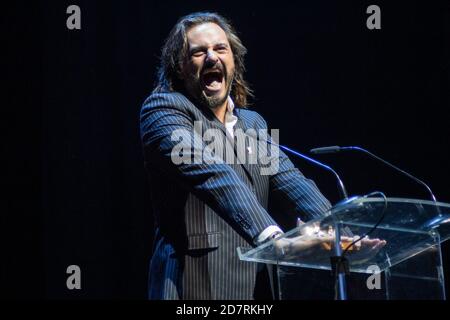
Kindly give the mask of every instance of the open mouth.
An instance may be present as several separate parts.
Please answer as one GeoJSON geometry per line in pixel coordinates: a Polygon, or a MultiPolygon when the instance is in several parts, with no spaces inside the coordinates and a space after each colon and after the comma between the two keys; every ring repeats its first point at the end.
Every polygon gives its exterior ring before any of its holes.
{"type": "Polygon", "coordinates": [[[224,82],[224,76],[222,70],[218,69],[210,69],[203,72],[201,79],[203,88],[205,92],[210,94],[214,94],[218,92],[222,89],[224,82]]]}

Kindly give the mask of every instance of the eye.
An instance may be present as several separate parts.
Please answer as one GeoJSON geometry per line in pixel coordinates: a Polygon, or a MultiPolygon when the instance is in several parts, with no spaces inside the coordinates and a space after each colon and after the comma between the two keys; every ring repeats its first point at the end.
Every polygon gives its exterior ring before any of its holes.
{"type": "Polygon", "coordinates": [[[192,52],[191,51],[191,56],[195,57],[199,57],[203,56],[206,52],[204,50],[198,49],[200,50],[196,50],[192,52]]]}
{"type": "Polygon", "coordinates": [[[216,48],[216,51],[219,53],[224,53],[228,52],[228,48],[226,46],[223,46],[216,48]]]}

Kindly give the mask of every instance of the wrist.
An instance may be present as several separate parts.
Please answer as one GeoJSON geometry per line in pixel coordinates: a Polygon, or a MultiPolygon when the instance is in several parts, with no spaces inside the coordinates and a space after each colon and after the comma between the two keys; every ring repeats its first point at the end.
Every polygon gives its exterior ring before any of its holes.
{"type": "Polygon", "coordinates": [[[256,245],[260,245],[275,239],[281,237],[284,233],[277,227],[270,230],[266,229],[263,233],[260,234],[256,241],[256,245]]]}

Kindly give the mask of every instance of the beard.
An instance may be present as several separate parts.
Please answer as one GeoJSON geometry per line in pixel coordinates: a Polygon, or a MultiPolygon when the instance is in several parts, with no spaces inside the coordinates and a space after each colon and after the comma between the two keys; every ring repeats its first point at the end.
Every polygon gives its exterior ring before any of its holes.
{"type": "Polygon", "coordinates": [[[227,100],[232,88],[232,83],[234,76],[234,69],[229,75],[225,67],[220,66],[223,76],[223,80],[225,89],[223,94],[208,96],[203,88],[203,85],[201,77],[201,72],[194,74],[189,75],[185,82],[185,86],[189,94],[196,100],[201,104],[211,109],[214,109],[224,104],[226,100],[227,100]]]}

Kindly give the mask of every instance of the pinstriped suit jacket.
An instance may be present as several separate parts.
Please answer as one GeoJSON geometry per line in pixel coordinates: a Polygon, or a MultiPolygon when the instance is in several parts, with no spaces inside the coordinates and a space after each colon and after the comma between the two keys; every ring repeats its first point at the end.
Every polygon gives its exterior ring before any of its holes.
{"type": "MultiPolygon", "coordinates": [[[[236,247],[254,245],[255,238],[267,227],[276,223],[267,211],[269,197],[275,196],[292,205],[292,213],[306,220],[322,215],[331,205],[311,180],[305,178],[280,149],[279,156],[279,171],[271,175],[260,175],[259,164],[198,163],[194,162],[175,165],[171,159],[173,146],[186,143],[185,151],[202,152],[205,144],[195,145],[191,150],[193,138],[200,139],[206,129],[216,129],[223,134],[221,143],[228,143],[225,127],[208,108],[194,105],[187,97],[179,92],[152,94],[144,103],[140,114],[141,134],[145,162],[151,185],[151,200],[155,219],[156,231],[149,275],[149,299],[253,299],[257,269],[256,264],[239,261],[236,247]],[[178,129],[183,129],[182,138],[172,139],[171,134],[178,129]],[[194,131],[194,121],[202,121],[202,132],[194,131]]],[[[234,111],[239,120],[234,127],[245,131],[250,128],[263,129],[267,127],[263,118],[255,112],[236,107],[234,111]]]]}

